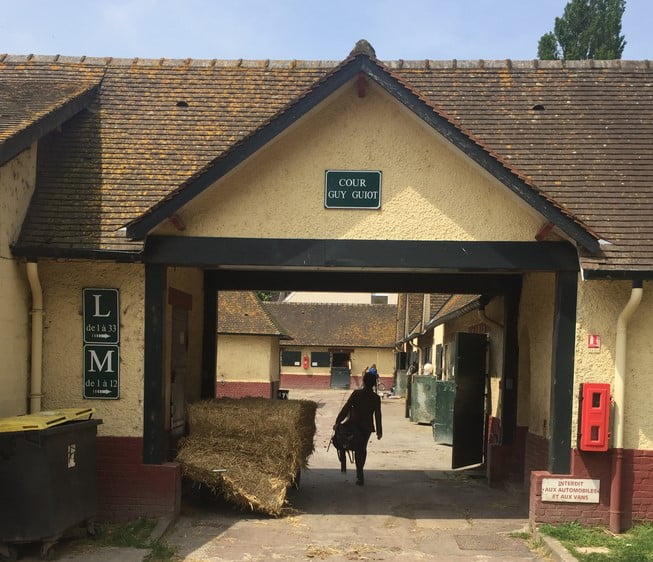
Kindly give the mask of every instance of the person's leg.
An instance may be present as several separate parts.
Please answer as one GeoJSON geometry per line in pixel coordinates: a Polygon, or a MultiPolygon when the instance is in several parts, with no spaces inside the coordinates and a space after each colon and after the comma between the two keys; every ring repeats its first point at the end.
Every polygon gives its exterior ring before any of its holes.
{"type": "Polygon", "coordinates": [[[367,444],[369,440],[370,434],[368,433],[361,436],[363,437],[361,447],[355,451],[355,461],[357,478],[355,483],[359,485],[364,485],[364,478],[363,469],[366,461],[367,453],[367,444]]]}

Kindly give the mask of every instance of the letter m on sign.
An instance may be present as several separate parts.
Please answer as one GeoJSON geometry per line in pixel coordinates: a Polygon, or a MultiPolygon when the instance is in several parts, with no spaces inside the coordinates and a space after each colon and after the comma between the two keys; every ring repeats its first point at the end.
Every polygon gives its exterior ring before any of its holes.
{"type": "Polygon", "coordinates": [[[120,366],[119,345],[99,345],[90,344],[84,346],[84,361],[83,384],[84,391],[83,396],[88,399],[115,399],[119,398],[119,370],[120,366]]]}

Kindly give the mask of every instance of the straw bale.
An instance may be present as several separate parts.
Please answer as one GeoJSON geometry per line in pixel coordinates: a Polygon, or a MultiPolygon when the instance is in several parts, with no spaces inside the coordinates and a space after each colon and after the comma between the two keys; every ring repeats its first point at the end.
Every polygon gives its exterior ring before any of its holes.
{"type": "Polygon", "coordinates": [[[271,400],[259,398],[228,399],[223,398],[195,403],[189,406],[189,436],[181,441],[177,457],[187,477],[222,495],[236,506],[279,516],[285,503],[287,487],[293,482],[300,469],[307,466],[309,456],[314,450],[316,402],[302,400],[271,400]]]}

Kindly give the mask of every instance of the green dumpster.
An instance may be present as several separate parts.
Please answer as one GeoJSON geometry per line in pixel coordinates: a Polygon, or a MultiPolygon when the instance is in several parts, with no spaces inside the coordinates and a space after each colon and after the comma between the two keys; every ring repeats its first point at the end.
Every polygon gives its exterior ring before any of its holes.
{"type": "Polygon", "coordinates": [[[406,397],[407,375],[407,369],[398,369],[396,372],[396,382],[395,386],[394,395],[400,397],[406,397]]]}
{"type": "Polygon", "coordinates": [[[15,543],[42,542],[41,556],[47,558],[52,547],[67,531],[84,524],[92,531],[92,521],[97,511],[96,456],[96,442],[97,426],[103,421],[91,418],[95,410],[91,408],[71,408],[0,419],[0,556],[10,558],[16,555],[15,543]]]}
{"type": "Polygon", "coordinates": [[[431,424],[435,416],[435,399],[434,390],[437,379],[429,375],[413,375],[411,386],[411,399],[410,418],[412,422],[431,424]]]}
{"type": "Polygon", "coordinates": [[[433,436],[435,441],[439,443],[453,445],[453,416],[454,404],[456,393],[456,383],[453,381],[442,381],[440,380],[436,382],[434,389],[435,414],[433,424],[433,436]]]}

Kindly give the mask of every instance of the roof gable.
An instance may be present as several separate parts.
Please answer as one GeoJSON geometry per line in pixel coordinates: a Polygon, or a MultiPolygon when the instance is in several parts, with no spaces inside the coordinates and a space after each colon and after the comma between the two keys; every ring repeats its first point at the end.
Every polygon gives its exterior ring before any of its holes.
{"type": "Polygon", "coordinates": [[[348,82],[357,77],[364,77],[372,80],[522,199],[581,246],[591,253],[599,253],[598,237],[577,219],[563,210],[551,199],[528,182],[516,169],[508,166],[469,133],[458,126],[447,116],[398,77],[386,66],[375,58],[372,50],[359,42],[348,58],[264,124],[211,162],[202,170],[160,202],[127,226],[127,235],[134,239],[144,239],[150,230],[172,215],[183,206],[282,132],[348,82]]]}
{"type": "Polygon", "coordinates": [[[33,143],[61,125],[90,104],[98,91],[99,79],[91,81],[45,79],[41,80],[26,79],[22,74],[4,75],[0,85],[0,107],[2,111],[2,118],[0,122],[0,165],[5,163],[27,148],[33,143]]]}

